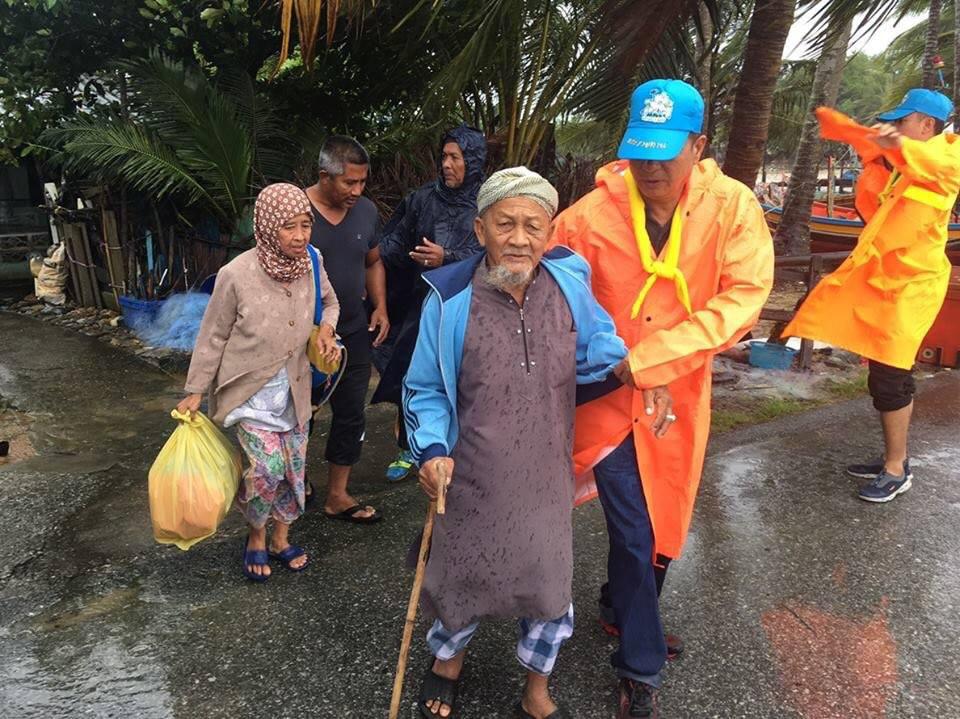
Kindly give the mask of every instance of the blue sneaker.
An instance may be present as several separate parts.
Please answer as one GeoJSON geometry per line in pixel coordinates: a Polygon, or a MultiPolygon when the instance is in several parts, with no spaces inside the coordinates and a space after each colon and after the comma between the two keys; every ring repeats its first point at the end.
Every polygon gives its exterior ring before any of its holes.
{"type": "Polygon", "coordinates": [[[897,496],[909,490],[912,485],[912,475],[905,471],[902,476],[894,476],[881,469],[880,475],[862,487],[857,495],[863,500],[876,503],[883,503],[891,501],[897,496]]]}
{"type": "MultiPolygon", "coordinates": [[[[875,463],[865,464],[854,464],[846,466],[846,473],[851,476],[864,479],[876,479],[884,470],[885,464],[882,460],[875,463]]],[[[910,471],[909,462],[909,458],[904,461],[904,473],[912,480],[912,475],[910,471]]]]}
{"type": "Polygon", "coordinates": [[[389,465],[385,474],[387,481],[392,482],[396,482],[401,481],[407,477],[414,468],[413,456],[409,450],[401,450],[396,460],[389,465]]]}

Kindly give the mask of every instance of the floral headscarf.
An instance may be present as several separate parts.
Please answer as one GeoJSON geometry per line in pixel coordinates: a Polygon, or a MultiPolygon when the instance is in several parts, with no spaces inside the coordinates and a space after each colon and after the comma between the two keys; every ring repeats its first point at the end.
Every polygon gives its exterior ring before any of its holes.
{"type": "Polygon", "coordinates": [[[265,272],[273,279],[279,282],[291,282],[303,276],[310,270],[311,264],[309,257],[293,258],[282,252],[278,240],[278,231],[291,218],[302,213],[311,214],[311,204],[303,189],[288,183],[276,183],[267,186],[258,195],[254,209],[254,231],[258,260],[265,272]]]}

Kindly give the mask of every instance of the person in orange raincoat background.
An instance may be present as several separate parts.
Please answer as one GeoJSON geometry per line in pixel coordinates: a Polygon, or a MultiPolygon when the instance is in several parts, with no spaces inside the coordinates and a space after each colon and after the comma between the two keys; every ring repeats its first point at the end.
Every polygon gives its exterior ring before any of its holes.
{"type": "Polygon", "coordinates": [[[912,478],[907,455],[907,440],[915,390],[912,368],[921,343],[940,310],[948,290],[951,268],[945,252],[950,214],[960,188],[960,136],[942,131],[953,107],[947,96],[929,89],[911,89],[898,107],[878,117],[884,124],[866,128],[836,111],[821,107],[817,112],[823,137],[852,144],[865,166],[856,191],[856,208],[867,223],[850,257],[815,287],[783,334],[826,341],[869,359],[868,387],[876,410],[880,413],[885,449],[882,462],[849,465],[847,474],[871,480],[860,488],[858,497],[870,502],[887,502],[911,488],[912,478]]]}
{"type": "Polygon", "coordinates": [[[656,717],[656,692],[668,650],[659,615],[658,590],[667,562],[679,556],[686,537],[699,484],[710,426],[712,360],[714,355],[733,345],[754,325],[773,285],[773,245],[761,208],[751,189],[723,174],[713,160],[699,160],[707,140],[702,133],[704,100],[692,86],[677,80],[651,80],[633,92],[630,119],[616,161],[598,170],[596,188],[557,217],[552,243],[571,247],[591,264],[593,294],[612,317],[630,352],[607,383],[578,387],[574,458],[578,472],[593,470],[609,533],[608,586],[600,602],[608,602],[621,640],[611,660],[620,678],[618,718],[656,717]]]}

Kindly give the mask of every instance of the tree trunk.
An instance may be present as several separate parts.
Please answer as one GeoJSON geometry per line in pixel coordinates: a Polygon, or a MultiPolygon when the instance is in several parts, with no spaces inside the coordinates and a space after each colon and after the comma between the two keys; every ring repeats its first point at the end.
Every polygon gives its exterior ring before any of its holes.
{"type": "Polygon", "coordinates": [[[812,204],[815,194],[822,149],[818,123],[813,112],[818,106],[835,106],[837,98],[852,27],[852,19],[847,21],[841,31],[828,34],[830,38],[817,64],[807,118],[804,124],[800,142],[783,206],[783,213],[775,238],[775,246],[785,254],[809,254],[809,224],[812,204]]]}
{"type": "Polygon", "coordinates": [[[723,172],[753,188],[761,164],[767,140],[775,86],[779,75],[784,47],[794,16],[796,0],[757,0],[749,29],[740,81],[737,88],[723,172]]]}
{"type": "Polygon", "coordinates": [[[712,96],[712,69],[714,53],[714,26],[712,17],[705,3],[701,1],[698,5],[698,13],[702,35],[695,36],[695,49],[697,54],[696,63],[696,78],[698,86],[705,103],[703,127],[706,128],[710,127],[710,120],[712,96]]]}
{"type": "MultiPolygon", "coordinates": [[[[953,100],[955,108],[960,107],[960,0],[954,0],[954,66],[953,89],[953,100]]],[[[958,123],[954,122],[955,128],[958,123]]]]}
{"type": "Polygon", "coordinates": [[[922,87],[930,89],[934,89],[938,86],[937,73],[934,67],[934,57],[938,55],[939,47],[940,16],[941,12],[942,0],[930,0],[923,63],[922,87]]]}

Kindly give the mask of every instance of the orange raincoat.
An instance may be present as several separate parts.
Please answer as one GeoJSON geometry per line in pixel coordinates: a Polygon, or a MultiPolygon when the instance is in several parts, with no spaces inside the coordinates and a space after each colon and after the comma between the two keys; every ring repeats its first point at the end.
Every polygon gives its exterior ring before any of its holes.
{"type": "Polygon", "coordinates": [[[903,138],[901,150],[883,150],[870,139],[875,133],[836,111],[821,107],[817,112],[823,137],[851,144],[864,162],[864,171],[857,186],[856,207],[867,223],[852,253],[837,270],[819,282],[784,331],[784,335],[818,339],[894,367],[911,369],[921,342],[937,317],[948,288],[951,269],[945,250],[950,213],[960,187],[960,136],[946,132],[924,142],[903,138]],[[895,170],[894,175],[884,162],[885,158],[895,170]]]}
{"type": "MultiPolygon", "coordinates": [[[[592,269],[592,288],[599,303],[610,313],[629,350],[629,362],[638,388],[669,386],[677,420],[664,438],[656,439],[651,430],[651,418],[645,415],[642,393],[624,386],[577,408],[574,459],[578,475],[583,475],[633,432],[644,493],[652,523],[656,553],[673,559],[680,555],[689,527],[703,465],[710,424],[712,361],[715,354],[733,345],[754,325],[773,284],[773,244],[758,201],[746,186],[723,175],[714,160],[703,160],[693,170],[681,205],[682,233],[678,267],[685,277],[693,314],[684,309],[674,282],[661,278],[652,285],[635,320],[631,318],[633,305],[647,280],[633,231],[628,189],[623,175],[629,164],[621,160],[599,169],[596,188],[557,217],[552,243],[569,246],[586,258],[592,269]]],[[[578,503],[596,496],[592,483],[578,487],[578,503]]]]}

